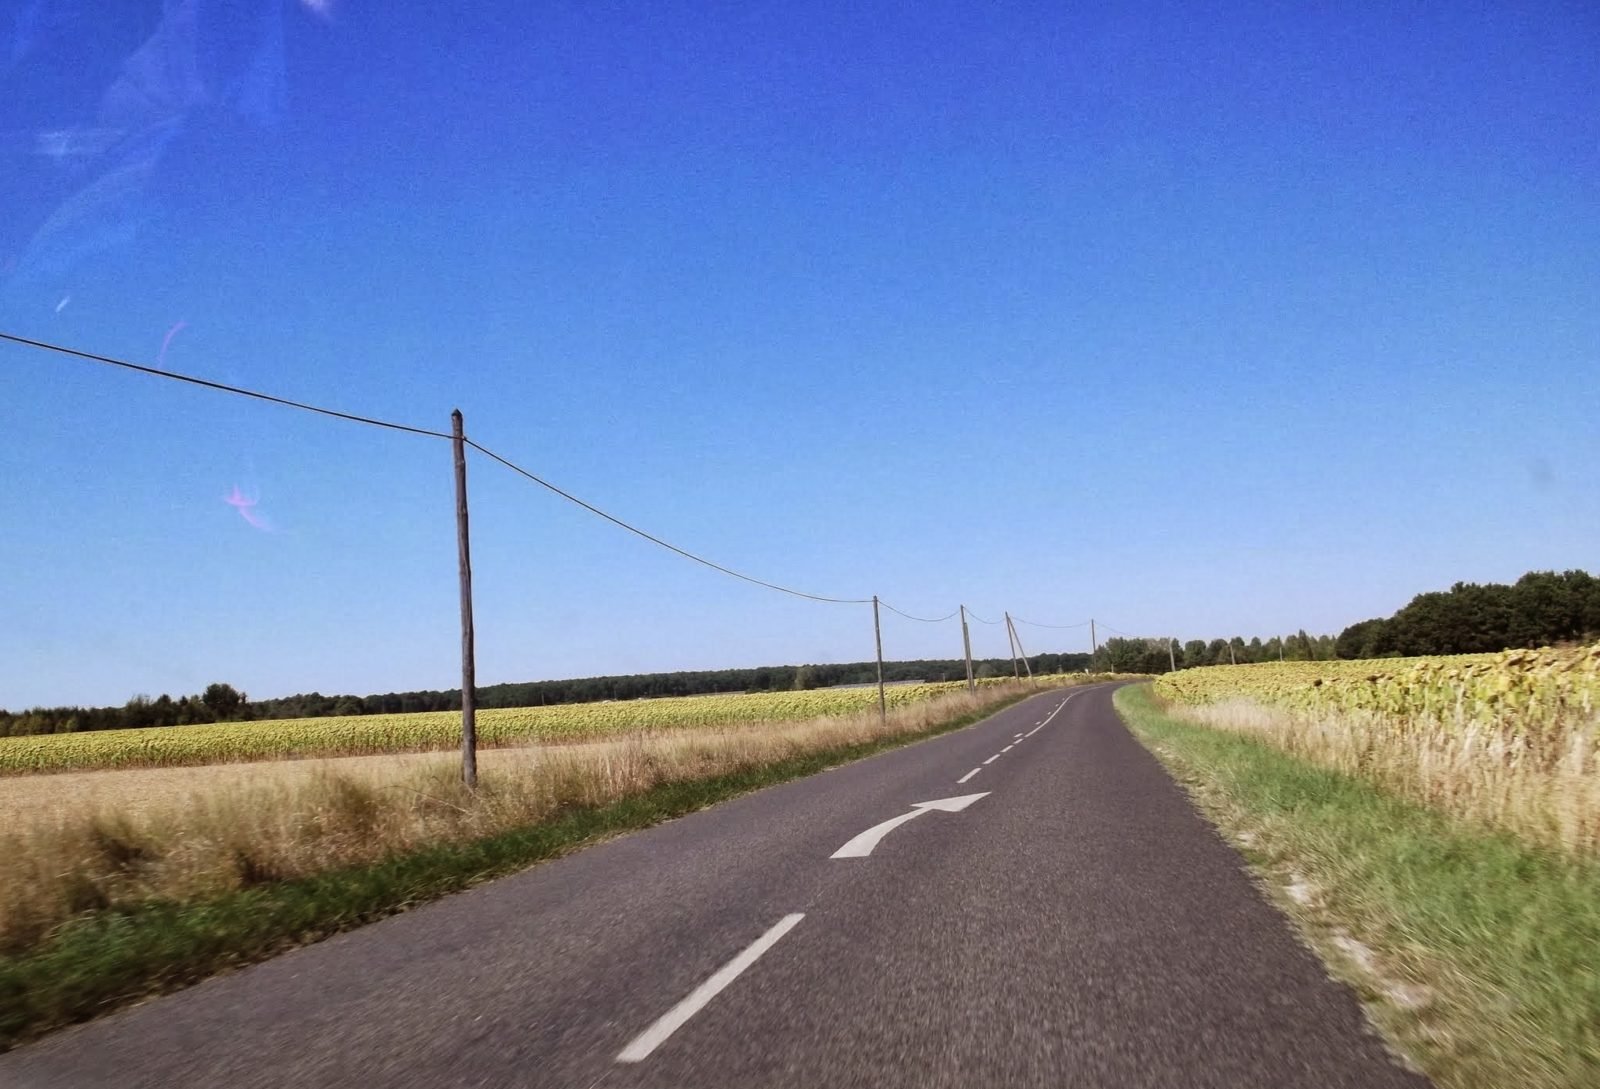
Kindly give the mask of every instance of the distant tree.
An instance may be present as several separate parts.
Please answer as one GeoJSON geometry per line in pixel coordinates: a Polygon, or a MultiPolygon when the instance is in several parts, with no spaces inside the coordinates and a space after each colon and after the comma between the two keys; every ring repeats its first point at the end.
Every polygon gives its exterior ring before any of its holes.
{"type": "Polygon", "coordinates": [[[125,728],[143,728],[153,725],[153,719],[150,696],[144,694],[136,694],[129,699],[122,710],[122,720],[120,725],[125,728]]]}
{"type": "Polygon", "coordinates": [[[1382,618],[1373,618],[1350,625],[1341,632],[1335,641],[1335,652],[1338,658],[1348,660],[1378,657],[1384,653],[1382,646],[1386,644],[1385,628],[1389,622],[1382,618]]]}
{"type": "Polygon", "coordinates": [[[214,683],[207,686],[200,698],[201,702],[215,717],[216,721],[226,721],[236,716],[246,701],[245,695],[236,690],[230,685],[223,683],[214,683]]]}
{"type": "Polygon", "coordinates": [[[1110,637],[1102,644],[1094,666],[1097,671],[1128,673],[1156,674],[1168,672],[1170,667],[1167,639],[1161,638],[1134,638],[1110,637]]]}

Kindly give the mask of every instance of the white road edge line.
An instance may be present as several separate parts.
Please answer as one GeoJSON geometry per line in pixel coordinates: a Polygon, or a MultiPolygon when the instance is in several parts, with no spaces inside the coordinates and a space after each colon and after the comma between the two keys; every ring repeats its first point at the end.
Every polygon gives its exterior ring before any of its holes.
{"type": "Polygon", "coordinates": [[[1066,705],[1073,698],[1080,693],[1074,692],[1063,700],[1051,713],[1032,730],[1028,731],[1025,737],[1030,737],[1041,729],[1051,721],[1066,705]]]}
{"type": "Polygon", "coordinates": [[[981,767],[973,769],[956,781],[958,785],[966,782],[979,773],[982,769],[981,767]]]}
{"type": "Polygon", "coordinates": [[[615,1058],[618,1063],[636,1063],[644,1060],[662,1043],[748,968],[805,917],[801,912],[786,916],[704,982],[625,1047],[615,1058]]]}
{"type": "Polygon", "coordinates": [[[1001,755],[997,753],[981,763],[985,766],[1000,758],[998,757],[1001,755]]]}

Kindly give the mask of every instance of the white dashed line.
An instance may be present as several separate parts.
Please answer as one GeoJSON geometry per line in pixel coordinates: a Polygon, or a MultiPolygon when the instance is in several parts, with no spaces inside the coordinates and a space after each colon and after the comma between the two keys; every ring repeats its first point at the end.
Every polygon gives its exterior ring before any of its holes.
{"type": "Polygon", "coordinates": [[[1059,712],[1065,707],[1067,703],[1079,693],[1074,692],[1063,700],[1053,711],[1032,730],[1027,733],[1024,737],[1031,736],[1044,726],[1054,719],[1059,712]]]}
{"type": "Polygon", "coordinates": [[[1025,739],[1036,733],[1056,717],[1056,716],[1078,692],[1070,694],[1065,698],[1043,719],[1038,722],[1033,729],[1025,733],[1016,734],[1012,743],[1007,745],[1000,751],[982,762],[979,768],[974,768],[956,781],[959,785],[965,783],[982,771],[982,767],[992,763],[1025,739]]]}
{"type": "Polygon", "coordinates": [[[747,969],[802,919],[805,915],[797,913],[786,916],[743,951],[725,965],[632,1041],[616,1058],[616,1062],[635,1063],[643,1060],[722,990],[747,969]]]}

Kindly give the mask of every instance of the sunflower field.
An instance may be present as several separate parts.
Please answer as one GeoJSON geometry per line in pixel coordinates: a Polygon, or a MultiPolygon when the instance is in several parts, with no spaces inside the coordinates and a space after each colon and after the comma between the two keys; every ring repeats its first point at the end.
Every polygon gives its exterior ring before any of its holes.
{"type": "MultiPolygon", "coordinates": [[[[460,743],[460,712],[429,712],[242,722],[0,738],[0,775],[55,771],[170,766],[307,757],[319,757],[452,749],[460,743]]],[[[876,687],[769,693],[711,695],[504,709],[479,709],[476,719],[479,742],[484,747],[594,739],[636,731],[661,731],[788,721],[874,710],[878,704],[876,687]]],[[[885,699],[891,709],[961,689],[960,681],[889,686],[885,699]]]]}

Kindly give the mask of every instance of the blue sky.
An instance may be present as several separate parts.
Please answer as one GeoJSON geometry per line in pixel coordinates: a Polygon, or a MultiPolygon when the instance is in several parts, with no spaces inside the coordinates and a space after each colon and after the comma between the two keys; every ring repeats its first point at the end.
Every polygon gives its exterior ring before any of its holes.
{"type": "MultiPolygon", "coordinates": [[[[642,527],[753,575],[831,596],[873,595],[927,616],[956,607],[1178,638],[1338,629],[1458,580],[1510,580],[1531,568],[1600,567],[1600,427],[1600,17],[1591,5],[548,4],[414,5],[273,3],[58,4],[0,5],[0,329],[138,360],[169,367],[302,400],[443,430],[458,405],[474,438],[642,527]]],[[[0,706],[112,702],[226,680],[256,696],[447,687],[457,683],[455,544],[448,444],[372,430],[0,344],[0,706]]],[[[687,564],[477,459],[471,474],[480,681],[871,657],[870,611],[789,599],[687,564]]],[[[958,656],[960,629],[885,618],[888,657],[958,656]]],[[[1086,632],[1022,628],[1029,651],[1086,649],[1086,632]]],[[[978,625],[975,653],[1004,655],[1003,629],[978,625]]]]}

